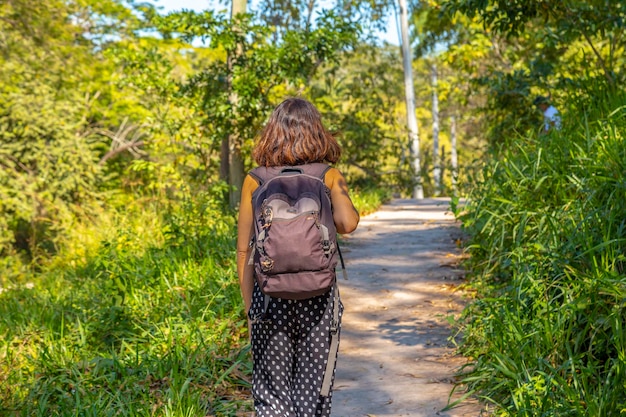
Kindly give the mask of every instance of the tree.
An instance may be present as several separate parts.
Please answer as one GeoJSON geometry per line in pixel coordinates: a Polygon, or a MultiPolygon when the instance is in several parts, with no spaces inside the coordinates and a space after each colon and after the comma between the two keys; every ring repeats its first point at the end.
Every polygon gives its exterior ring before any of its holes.
{"type": "MultiPolygon", "coordinates": [[[[342,52],[356,42],[358,27],[350,26],[331,11],[322,13],[318,19],[316,27],[303,30],[287,30],[276,40],[273,29],[260,22],[251,14],[236,13],[229,19],[224,16],[210,12],[197,13],[187,11],[154,17],[154,24],[164,37],[181,39],[188,42],[201,38],[205,40],[205,46],[194,47],[195,50],[209,49],[223,52],[181,81],[179,89],[204,116],[205,133],[212,144],[211,149],[220,148],[222,153],[222,179],[225,173],[225,153],[224,138],[229,136],[229,154],[230,158],[229,185],[235,188],[240,187],[245,170],[251,166],[250,155],[253,140],[278,100],[286,94],[298,94],[323,63],[337,60],[342,52]]],[[[230,201],[233,205],[239,201],[234,198],[230,201]]]]}
{"type": "Polygon", "coordinates": [[[458,173],[458,165],[457,142],[457,137],[456,116],[452,115],[450,118],[450,128],[451,150],[451,161],[452,179],[452,183],[453,195],[457,197],[458,187],[457,189],[458,173]]]}
{"type": "MultiPolygon", "coordinates": [[[[547,42],[560,48],[572,45],[578,40],[584,41],[592,52],[591,56],[608,83],[613,85],[624,76],[622,68],[619,64],[623,61],[623,54],[626,41],[623,36],[625,30],[623,20],[626,13],[626,4],[620,1],[588,0],[558,1],[532,0],[531,1],[519,0],[508,1],[498,0],[479,2],[464,0],[446,0],[443,7],[447,13],[461,12],[470,17],[478,16],[486,26],[508,36],[517,36],[527,31],[530,27],[534,29],[543,28],[542,35],[547,42]]],[[[590,55],[585,54],[584,59],[589,61],[590,55]]]]}
{"type": "Polygon", "coordinates": [[[423,190],[421,180],[421,169],[419,151],[419,140],[417,120],[415,113],[415,104],[413,80],[412,67],[412,57],[408,34],[408,14],[407,5],[405,0],[400,0],[401,29],[402,35],[402,51],[404,72],[405,92],[407,119],[412,162],[414,173],[414,177],[413,198],[419,199],[423,198],[423,190]]]}
{"type": "Polygon", "coordinates": [[[526,63],[525,57],[539,58],[542,53],[538,51],[541,46],[539,39],[534,35],[521,39],[506,36],[485,28],[478,20],[459,13],[451,13],[446,7],[447,2],[430,1],[421,3],[414,11],[415,27],[421,29],[415,33],[417,40],[416,55],[436,57],[442,71],[450,70],[446,77],[440,77],[440,97],[447,97],[440,100],[442,114],[457,114],[459,130],[463,132],[462,149],[477,148],[471,142],[487,141],[494,147],[505,146],[516,132],[533,129],[537,122],[537,115],[532,106],[530,97],[536,89],[540,75],[545,73],[547,67],[538,64],[532,67],[526,63]]]}
{"type": "Polygon", "coordinates": [[[484,62],[499,62],[497,67],[477,80],[488,92],[488,116],[496,122],[490,123],[492,143],[500,147],[503,141],[495,138],[507,138],[513,130],[521,131],[532,130],[540,123],[540,118],[531,105],[534,95],[551,95],[554,102],[566,104],[578,113],[594,101],[595,93],[589,93],[589,86],[594,85],[593,89],[620,90],[625,76],[624,70],[626,41],[624,37],[623,17],[626,12],[625,2],[610,2],[598,0],[561,2],[557,1],[492,1],[476,2],[461,0],[449,0],[442,3],[440,14],[452,20],[458,18],[471,19],[482,24],[484,33],[489,33],[493,47],[491,56],[498,61],[489,59],[484,62]]]}
{"type": "MultiPolygon", "coordinates": [[[[228,172],[227,182],[230,186],[229,201],[230,207],[233,208],[239,203],[241,196],[241,190],[245,174],[245,170],[242,152],[242,138],[237,136],[236,132],[230,132],[226,138],[226,144],[222,143],[222,150],[221,157],[222,163],[227,165],[229,169],[223,169],[223,173],[228,172]]],[[[237,113],[238,101],[239,101],[237,93],[232,87],[233,65],[242,53],[243,48],[241,44],[238,44],[235,50],[228,57],[229,75],[228,73],[230,95],[229,93],[229,101],[234,113],[237,113]]],[[[245,13],[247,5],[247,0],[232,0],[231,13],[231,19],[233,22],[233,30],[237,31],[236,21],[237,17],[245,13]]]]}
{"type": "Polygon", "coordinates": [[[399,52],[396,46],[377,47],[373,45],[361,44],[352,53],[344,55],[338,65],[322,65],[318,75],[312,81],[307,93],[322,113],[326,124],[333,130],[339,132],[338,139],[342,147],[341,170],[349,176],[352,183],[360,187],[375,184],[383,184],[397,192],[406,193],[407,189],[412,188],[412,171],[408,156],[409,142],[397,139],[406,137],[406,115],[401,82],[403,75],[402,66],[399,52]]]}
{"type": "Polygon", "coordinates": [[[86,1],[80,4],[56,0],[47,2],[17,0],[0,4],[0,30],[3,34],[0,49],[3,59],[0,63],[0,218],[0,256],[17,252],[32,260],[56,250],[57,237],[63,234],[73,214],[89,212],[98,198],[99,185],[102,180],[102,168],[98,164],[106,139],[96,132],[111,115],[112,101],[105,88],[110,68],[103,58],[102,48],[112,31],[122,36],[136,27],[136,20],[131,11],[113,1],[86,1]]]}
{"type": "Polygon", "coordinates": [[[439,155],[439,104],[437,86],[438,82],[437,67],[434,62],[431,66],[432,105],[433,133],[433,171],[434,189],[435,195],[439,194],[441,190],[441,163],[439,155]]]}

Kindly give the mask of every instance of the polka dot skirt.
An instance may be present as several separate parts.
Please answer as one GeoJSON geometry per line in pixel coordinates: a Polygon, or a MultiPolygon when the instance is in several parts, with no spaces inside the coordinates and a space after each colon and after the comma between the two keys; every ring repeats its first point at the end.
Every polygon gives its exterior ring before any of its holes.
{"type": "MultiPolygon", "coordinates": [[[[333,288],[326,294],[304,300],[291,300],[276,298],[271,298],[264,320],[253,320],[251,335],[253,362],[253,385],[252,390],[257,417],[297,417],[330,416],[332,392],[330,396],[326,397],[320,395],[330,348],[330,327],[333,316],[333,288]]],[[[249,314],[252,319],[262,314],[264,305],[264,296],[255,283],[252,305],[249,314]]],[[[343,312],[343,307],[340,301],[340,319],[343,312]]]]}

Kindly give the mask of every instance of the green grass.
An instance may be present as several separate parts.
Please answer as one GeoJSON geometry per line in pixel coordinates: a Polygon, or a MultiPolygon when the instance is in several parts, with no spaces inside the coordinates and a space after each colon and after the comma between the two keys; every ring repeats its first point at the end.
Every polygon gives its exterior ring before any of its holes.
{"type": "Polygon", "coordinates": [[[132,209],[122,220],[110,222],[108,230],[92,229],[92,235],[103,240],[84,238],[85,251],[73,250],[61,255],[40,272],[27,272],[7,285],[0,296],[0,415],[15,416],[83,415],[104,416],[179,416],[236,415],[251,408],[248,392],[251,369],[244,314],[235,273],[234,254],[235,222],[233,217],[195,197],[199,200],[168,208],[150,204],[132,209]]]}
{"type": "Polygon", "coordinates": [[[389,190],[383,188],[371,186],[371,187],[358,188],[352,191],[351,197],[355,206],[361,215],[366,215],[376,211],[381,205],[390,200],[391,194],[389,190]]]}
{"type": "Polygon", "coordinates": [[[461,373],[461,380],[471,393],[492,405],[494,414],[504,416],[617,416],[626,414],[626,263],[626,142],[626,100],[618,96],[607,101],[607,109],[596,109],[562,131],[546,136],[517,138],[516,146],[502,151],[484,170],[482,181],[476,183],[465,212],[460,217],[469,236],[466,248],[470,256],[466,268],[472,271],[472,285],[479,295],[464,312],[462,352],[473,360],[461,373]]]}

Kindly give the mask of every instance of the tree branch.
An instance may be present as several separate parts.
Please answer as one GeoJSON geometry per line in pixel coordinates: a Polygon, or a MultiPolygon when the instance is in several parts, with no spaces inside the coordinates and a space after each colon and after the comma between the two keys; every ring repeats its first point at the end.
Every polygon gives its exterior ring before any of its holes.
{"type": "Polygon", "coordinates": [[[111,139],[111,145],[110,149],[101,159],[97,165],[102,166],[109,159],[124,151],[128,151],[136,157],[147,154],[145,152],[139,149],[139,147],[144,145],[144,141],[139,139],[144,135],[140,130],[141,126],[136,126],[131,124],[127,124],[128,119],[125,119],[122,123],[117,132],[113,132],[103,129],[99,130],[98,133],[111,139]],[[126,139],[131,136],[130,140],[126,139]]]}
{"type": "Polygon", "coordinates": [[[581,31],[581,32],[589,45],[596,56],[602,69],[603,69],[605,76],[610,84],[613,85],[614,81],[608,69],[604,60],[599,52],[595,47],[586,31],[582,30],[581,31]]]}
{"type": "Polygon", "coordinates": [[[144,145],[144,141],[134,142],[125,144],[112,149],[103,156],[98,163],[99,167],[105,164],[107,160],[112,158],[117,155],[127,150],[130,150],[137,147],[144,145]]]}

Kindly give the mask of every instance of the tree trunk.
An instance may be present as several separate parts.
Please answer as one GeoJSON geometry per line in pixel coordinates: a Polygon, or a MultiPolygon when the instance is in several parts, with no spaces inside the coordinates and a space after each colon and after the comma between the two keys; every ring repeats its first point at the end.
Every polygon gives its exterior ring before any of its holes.
{"type": "MultiPolygon", "coordinates": [[[[221,154],[220,175],[227,172],[228,174],[228,183],[230,187],[229,196],[229,204],[231,208],[235,208],[239,203],[241,196],[241,190],[245,174],[243,159],[241,152],[241,144],[242,140],[237,133],[236,125],[226,139],[226,143],[222,142],[221,154]]],[[[239,14],[246,13],[247,5],[247,0],[232,0],[231,13],[231,21],[239,14]]],[[[229,97],[229,101],[233,110],[233,114],[237,115],[238,109],[238,96],[232,89],[232,83],[229,82],[230,93],[229,97]]],[[[238,47],[234,56],[229,56],[229,77],[232,77],[232,63],[236,57],[241,53],[241,47],[238,47]]]]}
{"type": "Polygon", "coordinates": [[[401,42],[403,59],[407,121],[410,147],[412,159],[412,165],[414,173],[414,185],[412,194],[413,198],[419,199],[423,199],[423,190],[421,177],[419,140],[417,120],[415,110],[415,104],[414,89],[412,71],[412,57],[408,33],[408,13],[406,0],[399,0],[401,27],[401,42]]]}
{"type": "Polygon", "coordinates": [[[454,194],[456,197],[457,191],[458,168],[457,145],[457,139],[456,118],[453,114],[450,118],[450,125],[451,133],[450,131],[451,147],[451,157],[452,179],[452,185],[454,194]]]}
{"type": "Polygon", "coordinates": [[[437,66],[433,62],[431,69],[431,80],[433,93],[432,102],[433,132],[433,168],[434,192],[436,196],[440,194],[441,190],[441,164],[438,150],[439,148],[439,109],[437,85],[438,81],[437,74],[437,66]]]}
{"type": "Polygon", "coordinates": [[[230,164],[229,158],[230,152],[229,139],[229,135],[222,138],[220,150],[220,165],[219,176],[220,180],[224,182],[229,183],[229,178],[230,164]]]}

